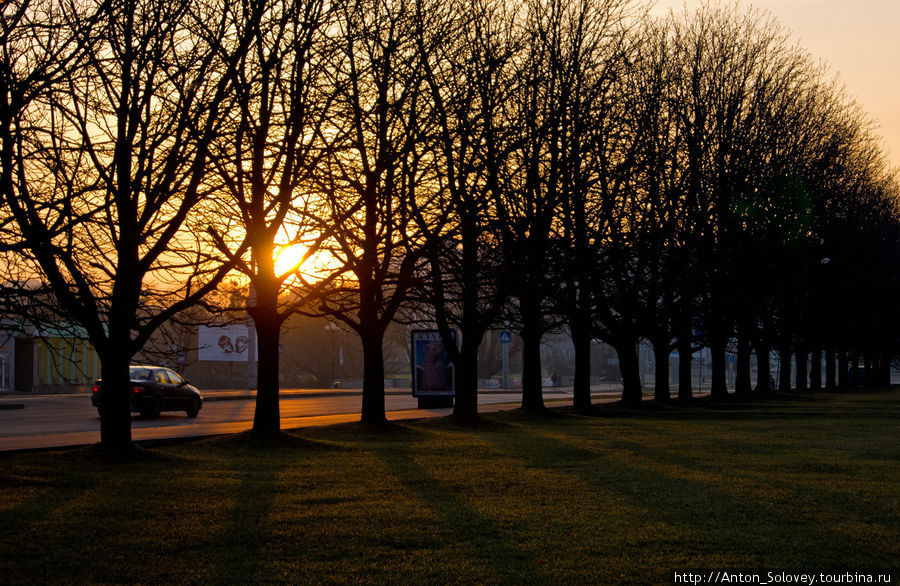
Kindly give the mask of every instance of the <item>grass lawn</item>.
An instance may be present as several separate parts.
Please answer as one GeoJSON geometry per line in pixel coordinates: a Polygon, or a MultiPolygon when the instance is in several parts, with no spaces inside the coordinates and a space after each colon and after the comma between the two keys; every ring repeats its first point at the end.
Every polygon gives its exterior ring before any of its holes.
{"type": "Polygon", "coordinates": [[[671,583],[674,571],[695,568],[751,568],[802,571],[889,569],[900,578],[900,389],[870,393],[802,395],[788,399],[627,412],[612,410],[590,417],[559,413],[533,418],[516,412],[488,415],[477,425],[435,420],[372,428],[351,424],[290,433],[276,445],[260,445],[243,436],[212,439],[138,451],[131,461],[107,461],[94,449],[0,455],[0,583],[90,582],[495,583],[671,583]]]}

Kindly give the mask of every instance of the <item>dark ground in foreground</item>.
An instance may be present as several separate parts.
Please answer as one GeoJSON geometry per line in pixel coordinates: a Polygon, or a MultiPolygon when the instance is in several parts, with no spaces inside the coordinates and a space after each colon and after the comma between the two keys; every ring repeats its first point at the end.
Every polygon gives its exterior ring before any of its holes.
{"type": "Polygon", "coordinates": [[[345,425],[286,434],[277,444],[260,444],[243,435],[136,451],[128,461],[108,461],[96,449],[0,455],[0,583],[74,582],[527,583],[670,583],[676,570],[742,568],[815,572],[832,571],[893,570],[892,582],[900,578],[900,388],[851,394],[808,394],[759,401],[648,408],[635,412],[611,408],[592,416],[555,412],[540,417],[514,412],[488,415],[474,425],[447,419],[372,427],[345,425]]]}

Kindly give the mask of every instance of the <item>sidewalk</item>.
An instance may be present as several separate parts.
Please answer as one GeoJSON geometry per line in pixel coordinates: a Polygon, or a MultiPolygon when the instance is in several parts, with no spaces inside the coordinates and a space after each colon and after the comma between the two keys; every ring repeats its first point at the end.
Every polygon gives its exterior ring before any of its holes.
{"type": "MultiPolygon", "coordinates": [[[[70,387],[66,388],[44,389],[34,392],[22,392],[14,391],[0,392],[0,400],[5,399],[36,397],[90,396],[91,392],[90,388],[70,387]]],[[[362,393],[361,388],[334,389],[330,388],[314,388],[296,389],[281,389],[279,392],[281,396],[290,396],[294,395],[326,397],[331,396],[345,396],[362,393]]],[[[256,389],[204,389],[199,389],[205,400],[218,400],[243,399],[255,397],[256,389]]],[[[408,389],[385,389],[385,395],[406,395],[412,392],[408,389]]]]}
{"type": "MultiPolygon", "coordinates": [[[[362,395],[362,388],[294,388],[292,389],[281,389],[279,393],[280,397],[302,396],[307,397],[328,397],[362,395]]],[[[15,392],[0,392],[0,401],[7,399],[18,399],[33,397],[90,396],[90,390],[80,390],[75,388],[47,390],[31,393],[15,392]]],[[[199,389],[205,401],[249,399],[256,396],[256,389],[199,389]]],[[[521,388],[509,389],[482,388],[478,390],[479,395],[521,395],[521,388]]],[[[543,389],[543,395],[571,395],[573,391],[571,387],[549,387],[543,389]]],[[[410,388],[387,388],[384,395],[403,396],[410,396],[412,393],[410,388]]],[[[596,385],[591,388],[593,394],[619,393],[618,389],[608,389],[606,385],[596,385]]]]}
{"type": "MultiPolygon", "coordinates": [[[[280,397],[302,396],[313,397],[353,396],[362,394],[362,388],[334,389],[282,389],[278,392],[280,397]]],[[[243,399],[255,397],[256,390],[219,389],[201,390],[204,400],[222,400],[243,399]]],[[[521,389],[478,389],[479,395],[521,395],[521,389]]],[[[572,395],[572,387],[557,387],[555,388],[544,388],[543,395],[572,395]]],[[[412,396],[412,389],[403,389],[391,388],[384,391],[385,395],[402,396],[412,396]]],[[[594,394],[603,394],[602,391],[594,391],[594,394]]]]}

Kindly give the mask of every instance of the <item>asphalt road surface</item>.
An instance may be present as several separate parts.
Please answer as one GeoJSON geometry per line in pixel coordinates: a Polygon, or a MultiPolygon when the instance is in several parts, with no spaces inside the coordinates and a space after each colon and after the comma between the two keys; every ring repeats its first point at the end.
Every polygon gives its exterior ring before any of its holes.
{"type": "MultiPolygon", "coordinates": [[[[62,395],[22,396],[0,397],[0,451],[91,445],[99,441],[100,418],[87,395],[62,395]]],[[[206,399],[198,417],[190,420],[183,412],[163,413],[158,419],[146,419],[133,414],[132,433],[134,440],[149,440],[236,433],[251,429],[255,402],[250,396],[237,397],[224,393],[218,394],[205,392],[206,399]]],[[[280,404],[282,429],[287,429],[359,421],[362,394],[358,391],[299,390],[283,392],[280,404]]],[[[388,420],[414,419],[447,415],[452,409],[417,409],[417,400],[408,393],[391,392],[385,397],[388,420]]],[[[518,408],[520,399],[519,392],[482,394],[478,397],[481,411],[518,408]]],[[[546,396],[563,399],[571,396],[570,392],[555,391],[546,396]]]]}

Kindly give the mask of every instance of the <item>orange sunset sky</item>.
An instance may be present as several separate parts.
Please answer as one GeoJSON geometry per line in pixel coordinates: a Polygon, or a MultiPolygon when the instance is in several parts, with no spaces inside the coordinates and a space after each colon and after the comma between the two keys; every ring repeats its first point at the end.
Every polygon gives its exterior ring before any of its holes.
{"type": "MultiPolygon", "coordinates": [[[[816,58],[828,63],[833,73],[838,73],[848,92],[877,123],[877,132],[884,140],[883,144],[893,167],[900,167],[900,0],[753,0],[739,0],[738,5],[746,9],[751,7],[771,12],[784,27],[793,32],[792,40],[805,48],[816,58]]],[[[664,14],[671,9],[679,12],[683,6],[691,9],[701,5],[701,0],[657,0],[653,13],[664,14]]]]}

